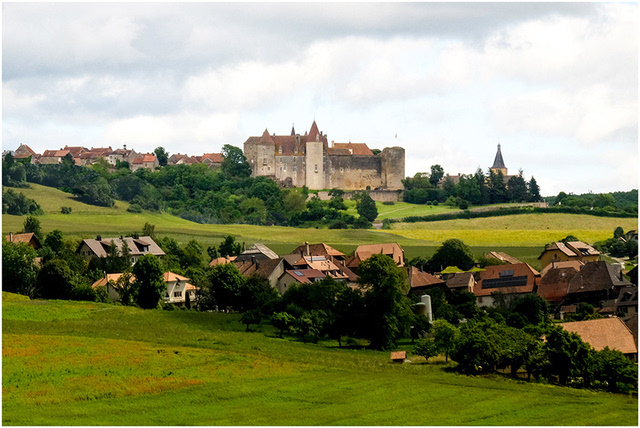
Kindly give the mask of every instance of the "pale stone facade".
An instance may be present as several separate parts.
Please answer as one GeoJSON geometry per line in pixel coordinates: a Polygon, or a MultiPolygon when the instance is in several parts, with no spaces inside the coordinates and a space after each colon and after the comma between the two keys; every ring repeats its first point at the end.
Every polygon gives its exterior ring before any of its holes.
{"type": "Polygon", "coordinates": [[[304,135],[296,134],[293,128],[290,135],[270,135],[266,129],[261,137],[249,137],[244,144],[244,153],[252,169],[252,176],[267,176],[284,183],[297,187],[306,186],[313,190],[337,188],[348,190],[378,189],[393,190],[403,189],[402,181],[405,173],[405,150],[400,147],[385,148],[381,153],[374,155],[365,144],[337,143],[328,144],[327,135],[320,132],[314,120],[310,132],[304,135]]]}

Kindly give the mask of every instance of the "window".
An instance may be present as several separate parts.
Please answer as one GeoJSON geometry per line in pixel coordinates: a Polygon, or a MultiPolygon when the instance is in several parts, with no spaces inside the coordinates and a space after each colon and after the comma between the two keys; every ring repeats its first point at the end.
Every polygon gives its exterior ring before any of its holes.
{"type": "Polygon", "coordinates": [[[293,167],[293,172],[296,172],[297,171],[297,167],[295,164],[293,167]]]}
{"type": "Polygon", "coordinates": [[[182,296],[182,292],[180,291],[176,291],[178,292],[174,292],[174,297],[180,297],[182,296]]]}
{"type": "Polygon", "coordinates": [[[267,169],[267,171],[270,171],[270,166],[268,166],[267,169]]]}
{"type": "Polygon", "coordinates": [[[317,174],[318,170],[318,166],[319,165],[315,164],[315,171],[317,174]]]}
{"type": "Polygon", "coordinates": [[[264,158],[263,161],[263,165],[267,165],[267,158],[264,158]]]}

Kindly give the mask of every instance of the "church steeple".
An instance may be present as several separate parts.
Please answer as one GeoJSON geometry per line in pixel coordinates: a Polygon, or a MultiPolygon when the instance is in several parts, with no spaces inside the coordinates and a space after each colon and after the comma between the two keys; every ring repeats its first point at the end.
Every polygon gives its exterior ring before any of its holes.
{"type": "Polygon", "coordinates": [[[497,152],[494,161],[493,165],[490,169],[491,171],[495,173],[502,172],[503,176],[507,176],[507,166],[506,168],[502,155],[501,150],[501,146],[499,143],[497,147],[497,152]]]}
{"type": "Polygon", "coordinates": [[[296,135],[295,132],[294,124],[292,124],[291,136],[295,136],[296,135]]]}

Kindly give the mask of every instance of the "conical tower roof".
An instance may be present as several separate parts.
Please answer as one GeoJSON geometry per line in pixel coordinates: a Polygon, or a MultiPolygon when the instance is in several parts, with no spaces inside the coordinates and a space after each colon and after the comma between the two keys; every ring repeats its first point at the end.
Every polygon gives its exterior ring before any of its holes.
{"type": "Polygon", "coordinates": [[[498,144],[497,149],[497,151],[493,166],[490,168],[495,169],[501,168],[502,169],[506,169],[501,152],[501,146],[502,145],[498,144]]]}
{"type": "Polygon", "coordinates": [[[312,124],[311,128],[309,132],[309,136],[311,140],[315,140],[317,135],[319,135],[319,132],[318,127],[315,121],[315,119],[312,124]]]}
{"type": "Polygon", "coordinates": [[[269,133],[267,129],[266,128],[263,134],[258,141],[260,143],[271,143],[275,144],[275,141],[269,133]]]}

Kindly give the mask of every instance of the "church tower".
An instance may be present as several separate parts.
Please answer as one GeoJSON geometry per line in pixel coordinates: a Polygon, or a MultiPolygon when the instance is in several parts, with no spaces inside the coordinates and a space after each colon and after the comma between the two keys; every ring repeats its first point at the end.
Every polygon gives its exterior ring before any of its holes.
{"type": "Polygon", "coordinates": [[[502,145],[498,144],[497,149],[497,151],[493,165],[490,169],[493,173],[497,174],[498,172],[502,172],[503,176],[507,176],[507,169],[504,163],[501,151],[501,146],[502,145]]]}

